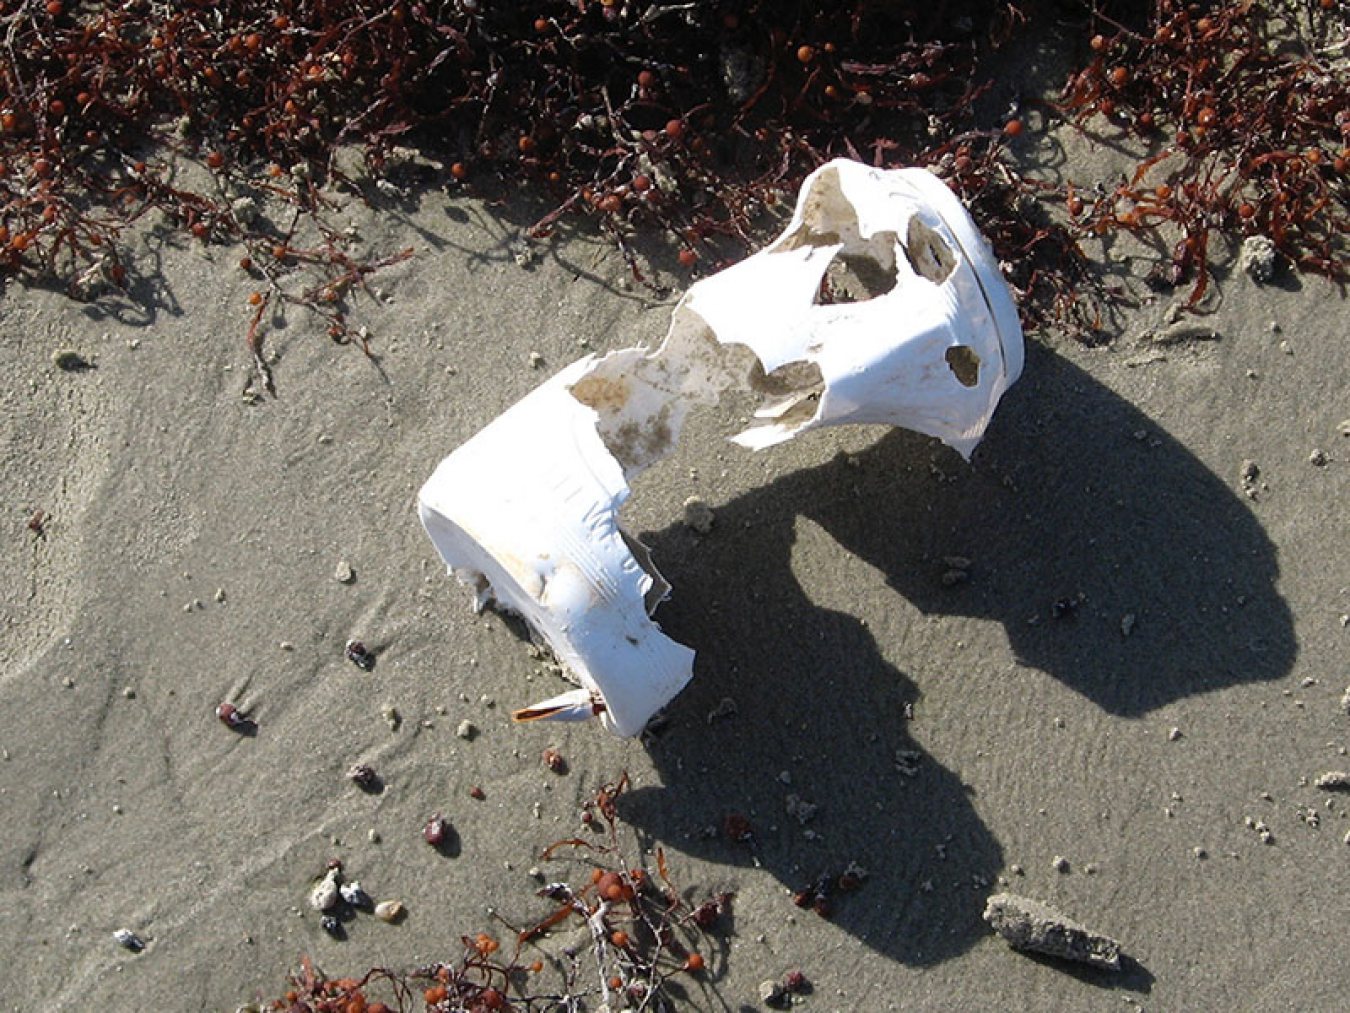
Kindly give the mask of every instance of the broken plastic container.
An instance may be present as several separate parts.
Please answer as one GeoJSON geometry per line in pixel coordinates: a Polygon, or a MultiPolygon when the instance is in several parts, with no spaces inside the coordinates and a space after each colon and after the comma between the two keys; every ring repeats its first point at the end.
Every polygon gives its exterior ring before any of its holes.
{"type": "Polygon", "coordinates": [[[751,384],[773,398],[755,416],[762,422],[734,438],[736,442],[759,450],[814,428],[849,423],[886,423],[938,437],[967,458],[980,440],[1002,394],[1021,375],[1024,342],[1015,305],[995,261],[962,204],[939,179],[924,169],[879,170],[848,160],[834,160],[814,172],[803,185],[792,221],[776,241],[750,258],[692,286],[679,308],[699,315],[722,344],[744,344],[754,352],[762,369],[751,384]]]}
{"type": "Polygon", "coordinates": [[[645,566],[646,552],[620,528],[617,511],[630,492],[621,469],[597,433],[596,412],[575,399],[569,389],[595,361],[588,357],[568,367],[524,398],[442,462],[419,493],[419,510],[424,526],[452,573],[476,590],[479,606],[490,600],[522,616],[544,638],[581,689],[516,713],[519,719],[599,717],[606,727],[623,736],[636,735],[660,706],[677,694],[691,677],[694,652],[664,636],[648,616],[669,586],[645,566]]]}
{"type": "Polygon", "coordinates": [[[422,522],[452,573],[476,589],[480,606],[490,599],[519,614],[544,638],[580,688],[516,712],[517,720],[598,718],[615,733],[632,736],[690,680],[694,652],[662,634],[650,614],[669,591],[640,543],[623,532],[617,514],[636,475],[672,450],[688,408],[736,387],[766,395],[755,425],[733,439],[750,448],[767,447],[814,428],[847,423],[888,423],[938,437],[969,458],[1003,393],[1022,371],[1023,339],[1011,295],[967,212],[950,190],[924,169],[880,170],[837,159],[807,178],[791,222],[777,240],[751,258],[693,285],[674,310],[669,332],[658,349],[633,348],[579,360],[540,386],[443,461],[418,495],[422,522]]]}

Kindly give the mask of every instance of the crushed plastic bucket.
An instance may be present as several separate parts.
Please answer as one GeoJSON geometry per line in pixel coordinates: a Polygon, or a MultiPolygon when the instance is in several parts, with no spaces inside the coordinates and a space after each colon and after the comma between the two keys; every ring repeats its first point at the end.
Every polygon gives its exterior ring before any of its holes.
{"type": "Polygon", "coordinates": [[[632,348],[579,360],[541,385],[444,460],[418,494],[421,520],[450,572],[475,589],[479,606],[490,600],[524,617],[549,645],[578,688],[514,713],[518,720],[596,718],[619,735],[635,735],[691,678],[694,651],[665,637],[650,615],[669,590],[640,543],[622,530],[617,514],[636,475],[674,449],[686,411],[733,388],[754,391],[764,399],[752,426],[733,440],[756,450],[813,429],[848,423],[887,423],[937,437],[968,458],[982,437],[1000,398],[1023,369],[1023,339],[1013,299],[973,222],[954,194],[926,169],[880,170],[836,159],[807,177],[788,227],[772,244],[744,261],[693,285],[675,308],[668,334],[657,349],[632,348]]]}

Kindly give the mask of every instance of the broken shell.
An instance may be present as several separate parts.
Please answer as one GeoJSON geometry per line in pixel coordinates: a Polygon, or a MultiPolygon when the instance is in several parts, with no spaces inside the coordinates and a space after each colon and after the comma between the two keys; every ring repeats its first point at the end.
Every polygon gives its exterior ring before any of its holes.
{"type": "Polygon", "coordinates": [[[404,916],[405,912],[404,904],[396,900],[386,900],[375,905],[374,912],[375,916],[386,923],[396,923],[404,916]]]}
{"type": "Polygon", "coordinates": [[[694,651],[665,637],[650,616],[669,591],[642,544],[621,527],[617,514],[636,476],[671,450],[690,407],[716,401],[727,389],[747,389],[766,398],[754,425],[733,440],[757,450],[815,428],[848,423],[887,423],[938,437],[968,458],[982,436],[1001,397],[1023,369],[1023,342],[1016,307],[996,263],[957,196],[925,169],[881,170],[837,159],[807,177],[789,226],[772,244],[743,262],[694,284],[675,308],[668,334],[658,349],[633,348],[581,359],[549,379],[443,460],[419,492],[419,517],[452,575],[474,589],[478,609],[490,601],[521,616],[542,635],[579,687],[514,713],[517,721],[596,718],[617,735],[634,736],[691,679],[694,651]]]}
{"type": "Polygon", "coordinates": [[[311,907],[320,912],[326,912],[336,906],[341,896],[340,889],[340,871],[336,869],[330,869],[328,873],[313,886],[309,899],[311,907]]]}

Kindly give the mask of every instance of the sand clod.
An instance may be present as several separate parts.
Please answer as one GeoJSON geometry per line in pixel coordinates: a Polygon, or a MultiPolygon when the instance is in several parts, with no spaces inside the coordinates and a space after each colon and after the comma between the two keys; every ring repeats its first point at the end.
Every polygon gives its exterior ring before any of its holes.
{"type": "Polygon", "coordinates": [[[1089,929],[1039,901],[1008,893],[1000,893],[989,898],[983,917],[1014,949],[1031,951],[1111,970],[1120,970],[1120,943],[1089,929]]]}

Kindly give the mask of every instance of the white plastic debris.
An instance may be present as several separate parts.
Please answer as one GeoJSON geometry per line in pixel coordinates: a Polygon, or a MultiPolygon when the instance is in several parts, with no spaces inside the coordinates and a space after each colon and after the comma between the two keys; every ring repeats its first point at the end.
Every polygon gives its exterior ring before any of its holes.
{"type": "Polygon", "coordinates": [[[690,680],[694,652],[663,635],[650,615],[669,590],[640,542],[623,531],[617,515],[635,476],[673,449],[687,410],[737,388],[765,395],[756,424],[734,440],[757,450],[811,429],[846,423],[889,423],[938,437],[969,458],[1002,395],[1022,371],[1022,336],[1013,299],[961,202],[938,179],[920,168],[884,171],[837,159],[808,177],[789,226],[773,244],[739,264],[693,285],[675,309],[668,334],[658,349],[632,348],[579,360],[548,380],[445,459],[419,492],[421,521],[453,575],[475,588],[478,608],[490,600],[523,616],[546,641],[580,688],[516,712],[517,720],[598,718],[618,735],[633,735],[690,680]]]}
{"type": "Polygon", "coordinates": [[[679,308],[700,316],[722,344],[744,344],[756,354],[760,364],[750,384],[773,398],[756,416],[764,422],[734,438],[739,443],[759,450],[813,428],[848,423],[886,423],[938,437],[969,459],[1004,391],[1019,377],[1023,363],[1022,334],[1016,308],[995,262],[958,198],[939,180],[924,169],[880,170],[838,159],[818,169],[804,184],[791,223],[775,242],[749,259],[692,286],[679,308]]]}

